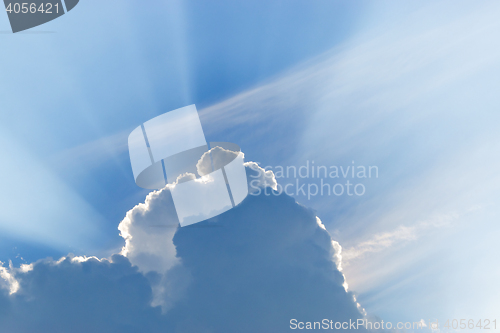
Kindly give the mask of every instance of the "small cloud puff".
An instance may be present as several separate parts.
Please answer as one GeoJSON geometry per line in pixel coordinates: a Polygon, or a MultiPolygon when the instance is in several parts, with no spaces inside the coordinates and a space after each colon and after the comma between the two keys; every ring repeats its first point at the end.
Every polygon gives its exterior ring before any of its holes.
{"type": "Polygon", "coordinates": [[[228,164],[232,161],[238,156],[239,152],[230,151],[217,146],[204,153],[198,162],[196,166],[198,174],[202,176],[206,175],[210,173],[214,170],[217,170],[228,164]]]}

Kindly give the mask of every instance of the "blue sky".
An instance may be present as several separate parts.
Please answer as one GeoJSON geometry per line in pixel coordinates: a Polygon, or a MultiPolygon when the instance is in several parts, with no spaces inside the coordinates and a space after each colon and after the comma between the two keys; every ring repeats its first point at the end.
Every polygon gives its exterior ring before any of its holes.
{"type": "MultiPolygon", "coordinates": [[[[115,247],[120,240],[115,234],[117,221],[145,195],[130,182],[130,172],[126,154],[114,151],[116,145],[125,145],[123,138],[140,123],[166,111],[194,103],[199,109],[235,94],[287,69],[297,63],[326,50],[346,37],[347,33],[355,28],[360,10],[345,3],[319,2],[313,5],[298,2],[292,6],[278,1],[270,7],[263,2],[245,5],[222,2],[210,7],[202,2],[173,2],[156,2],[157,10],[140,9],[137,2],[131,2],[116,8],[111,4],[97,12],[91,2],[81,3],[77,12],[35,29],[36,33],[29,31],[21,35],[3,35],[2,48],[12,50],[2,54],[3,69],[2,94],[2,122],[12,137],[4,142],[15,141],[25,146],[34,160],[41,161],[77,195],[95,211],[81,214],[98,214],[105,222],[94,222],[111,241],[103,246],[115,247]],[[103,150],[98,146],[104,137],[103,150]],[[74,22],[69,26],[65,23],[67,19],[74,22]]],[[[1,21],[4,32],[9,29],[7,19],[1,21]]],[[[46,184],[42,177],[34,177],[41,187],[46,184]]]]}
{"type": "MultiPolygon", "coordinates": [[[[343,273],[362,306],[370,313],[390,321],[492,317],[498,307],[498,259],[496,253],[499,187],[498,168],[499,74],[498,4],[490,0],[478,4],[444,1],[413,4],[340,1],[259,1],[249,2],[157,1],[149,7],[135,0],[119,5],[87,0],[63,17],[22,34],[0,33],[0,150],[5,159],[0,168],[3,179],[0,220],[0,261],[20,265],[50,256],[57,258],[68,253],[105,257],[120,252],[123,242],[116,229],[127,213],[149,193],[134,184],[125,139],[138,124],[170,110],[196,103],[208,141],[230,141],[240,144],[246,160],[259,162],[261,166],[300,166],[313,159],[317,165],[377,165],[380,177],[367,180],[365,196],[339,196],[295,197],[300,204],[311,207],[343,250],[343,273]]],[[[0,31],[9,31],[7,16],[0,17],[0,31]]]]}

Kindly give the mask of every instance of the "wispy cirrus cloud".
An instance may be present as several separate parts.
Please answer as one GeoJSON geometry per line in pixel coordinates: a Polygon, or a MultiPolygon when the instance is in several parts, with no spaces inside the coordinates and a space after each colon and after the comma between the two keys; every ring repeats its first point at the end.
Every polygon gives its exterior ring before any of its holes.
{"type": "Polygon", "coordinates": [[[392,247],[400,248],[410,242],[415,241],[424,236],[428,233],[430,229],[434,229],[448,227],[452,224],[453,220],[459,219],[459,215],[455,213],[448,213],[450,214],[436,216],[430,220],[418,222],[409,226],[401,225],[390,231],[377,233],[367,240],[361,242],[351,247],[344,249],[342,255],[343,261],[346,266],[354,262],[367,256],[372,255],[385,250],[393,251],[392,247]]]}

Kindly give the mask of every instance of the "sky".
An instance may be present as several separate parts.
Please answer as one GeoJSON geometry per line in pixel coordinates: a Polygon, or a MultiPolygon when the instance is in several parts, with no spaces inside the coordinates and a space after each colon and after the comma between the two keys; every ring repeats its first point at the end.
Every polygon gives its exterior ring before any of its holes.
{"type": "MultiPolygon", "coordinates": [[[[0,150],[3,156],[0,222],[0,261],[4,263],[5,291],[18,284],[19,291],[0,299],[0,309],[18,308],[11,318],[21,318],[34,305],[40,321],[55,322],[54,314],[42,312],[46,301],[64,309],[65,297],[49,297],[56,290],[39,288],[43,274],[52,274],[75,290],[84,290],[88,280],[98,289],[117,278],[134,286],[113,289],[107,298],[136,300],[141,309],[124,309],[112,314],[121,323],[127,310],[138,314],[129,331],[151,322],[150,332],[172,324],[179,331],[218,330],[223,317],[211,316],[200,307],[218,297],[222,308],[235,307],[234,299],[224,294],[224,287],[242,291],[248,287],[263,298],[273,296],[284,304],[303,303],[298,309],[286,308],[275,318],[297,311],[315,321],[313,313],[325,308],[337,314],[339,308],[329,302],[325,289],[353,316],[363,315],[356,302],[370,315],[395,322],[400,321],[495,318],[499,306],[498,207],[500,180],[498,175],[500,55],[498,14],[500,7],[494,0],[477,3],[443,1],[401,2],[301,1],[247,2],[157,1],[152,9],[135,0],[118,5],[83,0],[71,12],[54,21],[22,33],[11,34],[6,14],[0,19],[0,150]],[[239,144],[246,159],[274,172],[273,186],[291,184],[293,201],[286,195],[254,196],[216,222],[223,228],[170,229],[150,234],[148,215],[137,221],[137,210],[153,211],[152,216],[169,216],[168,190],[154,193],[135,186],[127,148],[127,135],[138,125],[164,112],[195,103],[208,141],[227,141],[239,144]],[[313,165],[320,167],[377,167],[377,174],[365,179],[348,175],[323,180],[332,184],[350,182],[363,185],[364,195],[312,195],[297,193],[298,183],[321,186],[321,178],[280,177],[279,168],[313,165]],[[317,279],[318,305],[298,291],[293,300],[272,285],[251,285],[266,275],[246,278],[231,267],[251,272],[256,268],[293,286],[317,279]],[[260,251],[276,251],[276,256],[251,258],[260,251]],[[203,300],[193,310],[194,323],[185,307],[203,300]],[[307,247],[310,241],[321,244],[319,253],[307,247]],[[27,304],[30,294],[39,296],[37,304],[27,304]],[[267,229],[265,221],[275,221],[277,229],[267,229]],[[211,248],[210,236],[223,247],[211,248]],[[217,284],[218,269],[227,273],[217,284]],[[240,256],[220,253],[237,249],[240,256]],[[94,277],[81,275],[88,270],[97,272],[94,277]],[[248,228],[244,221],[255,221],[255,228],[248,228]],[[300,239],[301,225],[309,228],[300,239]]],[[[255,299],[247,307],[257,317],[265,304],[255,299]]],[[[115,327],[103,317],[95,322],[102,331],[115,327]]],[[[28,322],[19,332],[32,330],[28,322]]],[[[59,330],[71,324],[60,322],[59,330]]]]}

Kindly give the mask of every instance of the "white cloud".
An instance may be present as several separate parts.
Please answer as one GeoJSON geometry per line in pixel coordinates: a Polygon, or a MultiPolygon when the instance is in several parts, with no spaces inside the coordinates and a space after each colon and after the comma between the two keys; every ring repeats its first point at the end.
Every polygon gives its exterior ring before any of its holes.
{"type": "Polygon", "coordinates": [[[19,289],[19,283],[11,273],[12,269],[12,263],[9,264],[10,270],[4,267],[2,262],[0,262],[0,289],[4,289],[8,290],[10,294],[12,294],[16,293],[19,289]]]}
{"type": "Polygon", "coordinates": [[[126,214],[126,216],[119,225],[120,234],[125,240],[125,245],[120,253],[127,257],[133,265],[137,266],[142,272],[146,272],[154,271],[163,273],[177,263],[175,248],[173,244],[172,239],[178,227],[178,222],[174,207],[172,207],[171,197],[168,185],[163,189],[154,191],[147,195],[145,202],[137,205],[126,214]]]}
{"type": "Polygon", "coordinates": [[[258,163],[252,162],[247,162],[244,164],[247,169],[247,172],[249,184],[249,193],[254,193],[258,192],[258,188],[262,188],[269,187],[277,191],[277,182],[273,172],[270,170],[265,170],[258,165],[258,163]]]}
{"type": "Polygon", "coordinates": [[[199,175],[202,176],[206,175],[210,173],[214,170],[217,170],[231,162],[235,158],[238,156],[238,152],[235,152],[218,147],[215,147],[204,153],[196,165],[196,168],[199,175]]]}
{"type": "MultiPolygon", "coordinates": [[[[173,304],[181,295],[189,276],[181,266],[181,261],[178,257],[173,240],[178,227],[178,221],[169,188],[176,185],[174,184],[157,191],[153,191],[147,195],[145,202],[137,205],[129,211],[119,225],[120,235],[125,239],[125,245],[120,253],[127,257],[133,265],[138,267],[140,271],[145,273],[155,272],[159,278],[152,284],[154,297],[152,305],[161,305],[164,312],[171,308],[173,304]],[[183,274],[184,281],[178,281],[174,287],[171,280],[175,278],[167,274],[173,267],[176,275],[183,274]]],[[[253,185],[263,188],[267,186],[276,188],[276,181],[272,172],[263,170],[254,162],[245,163],[248,179],[254,181],[253,185]]],[[[198,172],[211,169],[211,160],[206,157],[210,156],[206,153],[197,164],[198,172]],[[202,161],[206,162],[204,167],[202,161]]],[[[216,158],[222,159],[214,162],[225,164],[224,155],[216,153],[216,158]]],[[[221,149],[217,147],[213,149],[221,149]]]]}

